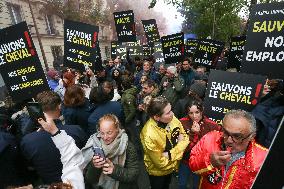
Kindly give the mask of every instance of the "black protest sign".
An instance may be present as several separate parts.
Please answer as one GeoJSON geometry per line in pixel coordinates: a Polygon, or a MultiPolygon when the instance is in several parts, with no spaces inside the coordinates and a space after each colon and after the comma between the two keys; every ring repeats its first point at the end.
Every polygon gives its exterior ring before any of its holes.
{"type": "Polygon", "coordinates": [[[247,74],[235,72],[229,72],[217,70],[211,70],[210,72],[206,95],[204,102],[205,114],[211,119],[215,121],[219,124],[222,124],[222,120],[225,113],[233,109],[242,109],[247,111],[251,111],[254,106],[256,105],[259,100],[265,81],[266,77],[259,75],[247,74]]]}
{"type": "Polygon", "coordinates": [[[49,87],[37,53],[33,42],[27,26],[26,22],[23,22],[16,25],[11,26],[7,28],[0,30],[0,71],[9,93],[14,101],[18,102],[35,97],[38,93],[45,90],[49,90],[49,87]]]}
{"type": "Polygon", "coordinates": [[[143,50],[143,55],[146,57],[152,56],[152,47],[148,45],[144,45],[142,46],[143,50]]]}
{"type": "Polygon", "coordinates": [[[160,37],[157,26],[156,21],[155,19],[151,19],[149,20],[141,20],[143,25],[144,31],[147,38],[148,44],[152,46],[153,46],[154,42],[158,42],[160,41],[160,37]]]}
{"type": "Polygon", "coordinates": [[[230,45],[230,49],[228,61],[227,68],[237,68],[237,70],[240,70],[240,68],[242,60],[243,55],[244,47],[246,40],[246,36],[235,36],[237,37],[232,37],[231,40],[230,45]]]}
{"type": "Polygon", "coordinates": [[[170,35],[162,37],[161,39],[162,43],[163,53],[166,65],[167,64],[178,63],[182,61],[184,57],[184,34],[182,33],[178,33],[176,34],[170,35]]]}
{"type": "Polygon", "coordinates": [[[209,39],[200,39],[196,50],[193,57],[194,62],[199,65],[202,65],[208,68],[214,68],[217,61],[217,59],[220,55],[224,47],[224,43],[222,42],[217,41],[209,39]]]}
{"type": "Polygon", "coordinates": [[[117,49],[116,49],[118,45],[118,42],[116,41],[112,41],[111,44],[111,58],[114,59],[116,58],[117,54],[117,49]]]}
{"type": "Polygon", "coordinates": [[[190,38],[186,40],[185,47],[185,56],[188,57],[192,57],[194,53],[197,48],[198,44],[198,39],[196,39],[190,38]]]}
{"type": "Polygon", "coordinates": [[[137,57],[142,58],[143,56],[143,48],[141,44],[140,46],[140,41],[136,41],[138,42],[127,42],[126,45],[127,50],[129,54],[129,56],[131,59],[135,59],[135,57],[137,57]]]}
{"type": "Polygon", "coordinates": [[[134,18],[134,14],[132,10],[127,10],[129,11],[116,12],[112,13],[114,14],[114,18],[116,29],[118,40],[120,42],[135,42],[136,40],[136,34],[134,18]]]}
{"type": "Polygon", "coordinates": [[[274,78],[283,79],[284,77],[283,71],[284,65],[284,53],[283,49],[284,43],[284,38],[283,34],[284,30],[284,16],[283,12],[284,2],[278,2],[280,3],[262,4],[258,4],[253,6],[250,12],[250,17],[249,26],[247,32],[247,39],[244,52],[241,70],[241,72],[249,73],[253,73],[265,75],[270,78],[274,78]]]}
{"type": "Polygon", "coordinates": [[[155,58],[155,61],[157,64],[161,64],[165,62],[164,59],[163,53],[162,44],[161,42],[155,42],[154,45],[154,54],[153,54],[155,58]]]}
{"type": "Polygon", "coordinates": [[[122,60],[126,60],[127,52],[126,43],[122,43],[118,44],[116,49],[117,51],[117,56],[119,56],[122,60]]]}
{"type": "Polygon", "coordinates": [[[284,185],[283,177],[283,173],[284,172],[280,171],[284,169],[283,146],[284,142],[284,115],[279,125],[275,127],[278,128],[271,145],[267,156],[261,168],[260,172],[259,172],[251,189],[269,189],[267,188],[276,189],[283,189],[284,185]]]}
{"type": "Polygon", "coordinates": [[[64,66],[84,71],[88,68],[95,69],[96,56],[97,50],[97,46],[99,27],[83,23],[71,21],[66,19],[64,22],[64,66]]]}

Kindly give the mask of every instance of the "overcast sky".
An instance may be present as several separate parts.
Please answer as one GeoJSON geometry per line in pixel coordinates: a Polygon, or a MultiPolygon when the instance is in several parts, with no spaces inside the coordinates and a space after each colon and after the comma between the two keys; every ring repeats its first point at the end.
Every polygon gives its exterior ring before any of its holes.
{"type": "Polygon", "coordinates": [[[167,20],[168,32],[168,34],[173,34],[181,31],[181,25],[184,19],[183,18],[180,13],[178,13],[176,8],[172,5],[168,5],[162,0],[158,0],[156,6],[153,8],[158,12],[162,12],[162,13],[167,20]],[[174,17],[177,16],[177,18],[174,17]]]}

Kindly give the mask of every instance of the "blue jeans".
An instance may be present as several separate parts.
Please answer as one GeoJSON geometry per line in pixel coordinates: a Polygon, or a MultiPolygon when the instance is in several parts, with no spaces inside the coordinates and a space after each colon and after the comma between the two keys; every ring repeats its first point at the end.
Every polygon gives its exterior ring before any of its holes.
{"type": "Polygon", "coordinates": [[[182,162],[181,161],[179,168],[178,175],[179,189],[187,189],[187,184],[189,180],[190,177],[193,178],[193,184],[192,189],[196,189],[198,188],[199,180],[199,176],[195,174],[190,170],[189,166],[185,164],[182,162]]]}

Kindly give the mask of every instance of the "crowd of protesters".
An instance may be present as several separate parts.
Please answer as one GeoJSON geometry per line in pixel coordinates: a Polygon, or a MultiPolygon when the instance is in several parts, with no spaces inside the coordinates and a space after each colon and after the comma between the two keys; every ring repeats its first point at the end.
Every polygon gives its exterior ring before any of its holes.
{"type": "Polygon", "coordinates": [[[124,189],[138,189],[137,180],[140,172],[139,161],[143,161],[147,171],[152,189],[168,189],[173,176],[177,176],[180,189],[188,188],[189,180],[193,180],[191,188],[239,188],[246,189],[250,188],[265,157],[284,112],[283,82],[279,80],[267,80],[261,100],[251,113],[241,110],[233,110],[227,113],[221,126],[208,118],[204,113],[203,101],[208,80],[209,70],[202,66],[197,66],[188,57],[179,64],[173,65],[156,64],[153,56],[141,61],[138,57],[133,61],[123,61],[118,57],[108,61],[101,70],[94,71],[89,68],[84,72],[67,68],[63,68],[59,71],[51,69],[47,72],[48,81],[50,88],[38,94],[34,100],[38,102],[44,113],[43,117],[36,120],[32,119],[26,107],[28,100],[20,103],[14,103],[8,94],[0,113],[0,188],[17,188],[21,186],[28,188],[68,188],[81,189],[85,188],[124,189]],[[99,147],[103,149],[104,157],[94,153],[93,147],[99,147]]]}

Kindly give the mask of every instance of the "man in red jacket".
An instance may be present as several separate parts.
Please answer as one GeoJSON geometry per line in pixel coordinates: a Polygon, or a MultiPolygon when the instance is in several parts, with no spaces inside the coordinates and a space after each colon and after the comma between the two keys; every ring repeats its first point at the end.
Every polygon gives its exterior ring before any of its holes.
{"type": "Polygon", "coordinates": [[[189,161],[189,165],[192,171],[201,175],[200,186],[199,188],[204,189],[249,189],[251,186],[267,154],[267,149],[254,142],[254,138],[256,133],[256,127],[255,118],[247,112],[242,110],[232,110],[226,114],[223,120],[223,132],[213,131],[204,136],[195,146],[192,150],[189,161]]]}

